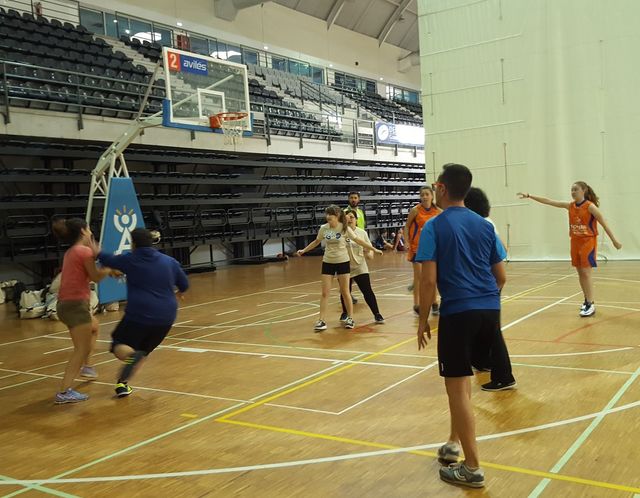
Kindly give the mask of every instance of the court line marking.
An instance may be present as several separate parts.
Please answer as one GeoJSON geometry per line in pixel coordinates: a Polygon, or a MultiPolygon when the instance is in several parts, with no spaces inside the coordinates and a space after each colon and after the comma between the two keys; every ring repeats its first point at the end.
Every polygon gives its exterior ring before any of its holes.
{"type": "MultiPolygon", "coordinates": [[[[351,439],[322,434],[238,421],[229,420],[222,423],[244,426],[268,431],[283,432],[289,434],[349,443],[354,445],[380,448],[385,447],[381,450],[332,456],[303,460],[251,465],[247,466],[149,474],[87,477],[65,479],[57,478],[34,480],[15,480],[11,482],[0,482],[0,485],[14,484],[23,486],[31,484],[50,484],[85,483],[183,477],[270,469],[331,462],[403,453],[408,453],[424,456],[435,457],[435,453],[422,450],[439,448],[444,442],[432,443],[406,447],[400,447],[362,440],[351,439]]],[[[573,418],[521,429],[488,435],[479,436],[478,440],[489,440],[502,438],[587,420],[603,413],[607,414],[619,412],[640,406],[640,400],[605,411],[601,411],[573,418]]],[[[625,491],[640,491],[640,489],[597,481],[592,481],[580,478],[558,474],[549,476],[553,479],[625,491]]],[[[546,472],[514,467],[524,473],[539,477],[546,472]]],[[[484,466],[508,471],[512,468],[503,465],[481,462],[484,466]]]]}
{"type": "Polygon", "coordinates": [[[530,313],[502,327],[503,332],[508,329],[532,317],[564,302],[582,293],[582,291],[575,293],[570,296],[560,299],[552,303],[530,313]]]}
{"type": "Polygon", "coordinates": [[[302,298],[307,296],[310,294],[301,294],[303,295],[299,295],[291,298],[293,300],[302,298]]]}
{"type": "Polygon", "coordinates": [[[73,349],[73,346],[69,346],[71,347],[67,347],[41,353],[44,355],[46,355],[62,351],[73,349]]]}
{"type": "MultiPolygon", "coordinates": [[[[35,336],[23,339],[2,343],[0,343],[0,347],[29,341],[37,339],[46,338],[58,338],[56,337],[52,337],[59,334],[68,333],[68,329],[65,328],[64,330],[58,332],[54,332],[42,335],[35,336]]],[[[110,321],[106,322],[99,322],[99,326],[108,325],[120,322],[120,318],[119,320],[110,321]]]]}
{"type": "MultiPolygon", "coordinates": [[[[233,410],[238,407],[247,404],[243,402],[221,410],[216,411],[212,414],[182,425],[153,437],[140,442],[94,460],[73,469],[66,471],[51,478],[55,480],[98,464],[120,455],[147,445],[198,424],[219,416],[230,410],[233,410]]],[[[252,398],[248,401],[252,402],[279,390],[311,378],[316,375],[323,374],[337,367],[331,366],[285,385],[252,398]]],[[[9,498],[26,492],[29,489],[21,489],[2,498],[9,498]]],[[[0,485],[5,484],[0,479],[0,485]]],[[[358,359],[356,357],[351,359],[358,359]]]]}
{"type": "Polygon", "coordinates": [[[583,352],[562,353],[546,354],[538,354],[520,355],[510,354],[509,356],[513,358],[526,358],[549,357],[556,357],[577,356],[615,352],[636,349],[633,347],[623,347],[614,349],[602,350],[583,352]]]}
{"type": "MultiPolygon", "coordinates": [[[[38,484],[29,484],[25,485],[28,489],[33,490],[39,491],[43,493],[61,497],[66,498],[80,498],[79,496],[67,493],[53,489],[48,488],[38,484]]],[[[6,481],[14,481],[14,479],[0,474],[0,484],[2,484],[6,481]]]]}
{"type": "Polygon", "coordinates": [[[220,316],[236,312],[240,310],[235,309],[237,310],[231,310],[219,313],[216,313],[215,316],[220,316]]]}
{"type": "MultiPolygon", "coordinates": [[[[586,441],[593,432],[604,419],[605,414],[601,413],[595,417],[591,423],[580,435],[571,446],[550,470],[550,474],[555,474],[561,471],[562,469],[569,461],[586,441]]],[[[605,406],[603,411],[613,408],[615,404],[619,401],[627,390],[631,387],[633,383],[640,375],[640,367],[638,367],[634,373],[619,389],[605,406]]],[[[537,498],[546,488],[550,481],[548,476],[542,480],[530,494],[528,498],[537,498]]],[[[640,491],[640,489],[632,491],[640,491]]]]}

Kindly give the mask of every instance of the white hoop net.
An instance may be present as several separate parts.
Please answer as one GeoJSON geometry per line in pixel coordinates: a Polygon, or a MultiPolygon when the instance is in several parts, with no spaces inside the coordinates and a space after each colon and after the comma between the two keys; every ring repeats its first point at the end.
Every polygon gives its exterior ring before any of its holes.
{"type": "Polygon", "coordinates": [[[247,123],[247,117],[236,119],[221,119],[220,127],[224,135],[224,143],[236,145],[242,143],[243,139],[243,132],[247,123]]]}

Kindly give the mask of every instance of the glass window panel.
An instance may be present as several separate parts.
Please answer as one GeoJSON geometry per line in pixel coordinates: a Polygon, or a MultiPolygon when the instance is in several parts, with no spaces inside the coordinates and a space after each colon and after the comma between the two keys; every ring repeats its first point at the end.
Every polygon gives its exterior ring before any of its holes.
{"type": "Polygon", "coordinates": [[[311,66],[311,68],[312,78],[315,83],[320,83],[320,84],[324,83],[324,71],[322,68],[311,66]]]}
{"type": "Polygon", "coordinates": [[[86,28],[90,32],[98,34],[105,34],[104,20],[103,13],[91,10],[80,8],[79,11],[80,20],[80,24],[86,28]]]}
{"type": "Polygon", "coordinates": [[[292,60],[288,60],[288,71],[293,74],[299,74],[300,67],[300,63],[296,61],[292,60]]]}
{"type": "Polygon", "coordinates": [[[208,51],[208,55],[215,57],[218,49],[218,41],[215,39],[208,39],[208,47],[209,45],[208,51]]]}
{"type": "Polygon", "coordinates": [[[277,69],[283,71],[287,71],[288,68],[287,59],[275,56],[272,56],[272,68],[277,69]]]}
{"type": "Polygon", "coordinates": [[[257,65],[259,60],[257,52],[253,51],[243,47],[243,51],[244,63],[246,64],[250,64],[257,65]]]}
{"type": "Polygon", "coordinates": [[[164,46],[173,46],[173,32],[170,28],[155,24],[153,24],[153,41],[157,42],[164,46]]]}
{"type": "Polygon", "coordinates": [[[302,62],[300,62],[298,66],[299,68],[299,72],[298,74],[302,76],[310,76],[310,68],[309,64],[302,62]]]}
{"type": "Polygon", "coordinates": [[[374,81],[367,80],[366,83],[365,87],[367,92],[373,93],[377,93],[376,82],[374,81]]]}
{"type": "Polygon", "coordinates": [[[190,42],[191,50],[196,53],[203,55],[209,55],[209,48],[207,39],[201,38],[194,36],[190,36],[190,42]]]}
{"type": "Polygon", "coordinates": [[[227,47],[226,57],[225,57],[227,61],[238,63],[242,63],[242,51],[239,46],[235,46],[228,44],[227,47]]]}
{"type": "Polygon", "coordinates": [[[217,49],[210,55],[219,59],[226,59],[227,51],[227,44],[218,40],[217,43],[217,49]]]}
{"type": "MultiPolygon", "coordinates": [[[[119,24],[118,20],[115,15],[109,13],[105,13],[105,30],[107,35],[112,37],[117,38],[121,35],[128,35],[124,28],[120,30],[118,24],[119,24]]],[[[128,26],[128,21],[127,19],[125,27],[128,26]]]]}
{"type": "Polygon", "coordinates": [[[154,36],[152,30],[151,23],[135,19],[130,19],[129,21],[130,25],[131,37],[139,40],[141,43],[145,41],[152,43],[154,40],[154,36]]]}

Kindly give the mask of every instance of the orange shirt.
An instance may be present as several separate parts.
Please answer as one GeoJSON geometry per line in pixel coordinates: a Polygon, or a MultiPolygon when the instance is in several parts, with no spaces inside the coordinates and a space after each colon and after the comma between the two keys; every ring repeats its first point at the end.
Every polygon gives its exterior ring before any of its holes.
{"type": "Polygon", "coordinates": [[[574,202],[569,205],[569,234],[571,238],[597,237],[598,233],[597,226],[597,221],[593,215],[589,211],[589,207],[592,203],[586,199],[582,203],[578,204],[574,202]]]}
{"type": "Polygon", "coordinates": [[[436,206],[432,204],[429,209],[425,209],[421,204],[416,205],[417,213],[412,223],[408,228],[410,252],[415,254],[417,251],[421,231],[425,223],[430,219],[438,215],[440,212],[436,206]]]}
{"type": "Polygon", "coordinates": [[[61,282],[58,297],[59,301],[77,301],[90,299],[89,276],[84,266],[84,262],[87,258],[93,260],[94,257],[92,249],[83,245],[77,244],[67,250],[64,257],[61,275],[61,282]]]}

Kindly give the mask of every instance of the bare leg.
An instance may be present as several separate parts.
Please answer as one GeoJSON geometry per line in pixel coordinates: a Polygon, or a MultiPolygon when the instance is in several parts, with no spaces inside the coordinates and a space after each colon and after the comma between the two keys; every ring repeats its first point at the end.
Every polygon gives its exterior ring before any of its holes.
{"type": "Polygon", "coordinates": [[[421,263],[412,263],[413,271],[413,290],[414,306],[419,306],[420,302],[420,294],[419,289],[420,289],[419,285],[421,276],[421,263]]]}
{"type": "Polygon", "coordinates": [[[114,355],[120,360],[126,362],[130,362],[130,366],[126,365],[124,366],[119,375],[118,382],[126,382],[133,377],[136,372],[138,372],[144,361],[144,353],[140,352],[136,352],[133,348],[125,344],[117,344],[113,350],[114,355]]]}
{"type": "Polygon", "coordinates": [[[92,323],[87,323],[69,329],[74,348],[66,366],[64,375],[60,387],[60,392],[63,392],[70,388],[74,380],[78,375],[84,362],[90,353],[92,341],[91,334],[92,323]]]}
{"type": "Polygon", "coordinates": [[[99,323],[96,318],[92,315],[91,330],[91,334],[90,349],[84,361],[84,366],[91,366],[91,362],[92,362],[91,358],[95,349],[95,345],[98,337],[99,329],[99,323]]]}
{"type": "Polygon", "coordinates": [[[350,279],[350,274],[343,274],[337,276],[339,284],[341,296],[345,306],[347,315],[352,318],[353,310],[353,305],[351,296],[349,283],[350,279]]]}
{"type": "MultiPolygon", "coordinates": [[[[326,275],[322,274],[321,277],[321,294],[320,305],[319,320],[325,320],[325,318],[327,311],[328,300],[330,293],[332,277],[331,275],[326,275]]],[[[350,296],[349,299],[350,302],[350,296]]]]}
{"type": "Polygon", "coordinates": [[[462,448],[464,453],[466,465],[471,468],[479,468],[479,460],[475,430],[475,420],[470,399],[471,384],[470,386],[470,377],[448,377],[444,379],[449,401],[450,411],[452,423],[452,435],[459,437],[462,448]]]}
{"type": "Polygon", "coordinates": [[[580,285],[587,302],[594,302],[594,296],[592,276],[592,267],[578,267],[576,269],[578,273],[580,285]]]}

